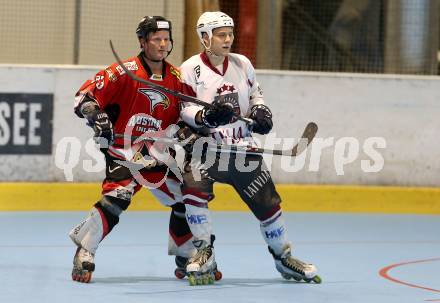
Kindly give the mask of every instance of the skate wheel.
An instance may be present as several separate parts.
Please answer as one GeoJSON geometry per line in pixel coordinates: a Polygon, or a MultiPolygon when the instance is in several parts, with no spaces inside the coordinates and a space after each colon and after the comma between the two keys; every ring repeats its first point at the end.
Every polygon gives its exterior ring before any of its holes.
{"type": "Polygon", "coordinates": [[[298,282],[299,282],[303,279],[302,278],[294,276],[293,275],[293,279],[298,282]]]}
{"type": "Polygon", "coordinates": [[[222,272],[220,271],[215,271],[214,276],[215,281],[218,281],[222,279],[222,272]]]}
{"type": "Polygon", "coordinates": [[[175,269],[174,273],[176,277],[177,278],[179,279],[183,279],[186,275],[185,276],[185,271],[181,269],[175,269]]]}
{"type": "Polygon", "coordinates": [[[320,276],[316,275],[312,280],[314,280],[312,281],[318,284],[321,284],[322,282],[322,280],[320,276]]]}
{"type": "Polygon", "coordinates": [[[203,285],[207,285],[214,284],[215,278],[214,274],[210,273],[199,274],[197,273],[192,273],[188,274],[188,279],[190,286],[203,285]]]}
{"type": "Polygon", "coordinates": [[[92,274],[90,273],[92,272],[87,272],[83,274],[81,278],[81,281],[79,282],[88,283],[89,283],[91,279],[92,274]]]}
{"type": "Polygon", "coordinates": [[[289,280],[290,280],[292,276],[288,274],[282,273],[281,275],[284,279],[289,280]]]}
{"type": "Polygon", "coordinates": [[[309,278],[308,278],[304,278],[304,281],[307,283],[309,283],[313,280],[309,278]]]}
{"type": "Polygon", "coordinates": [[[72,274],[72,280],[82,283],[89,283],[91,281],[92,273],[90,272],[86,272],[79,275],[80,274],[72,274]]]}
{"type": "Polygon", "coordinates": [[[188,279],[190,286],[194,286],[197,285],[196,277],[192,274],[191,273],[188,277],[188,279]]]}
{"type": "Polygon", "coordinates": [[[206,276],[205,275],[202,279],[202,285],[206,285],[209,284],[210,279],[212,279],[212,277],[206,276]]]}

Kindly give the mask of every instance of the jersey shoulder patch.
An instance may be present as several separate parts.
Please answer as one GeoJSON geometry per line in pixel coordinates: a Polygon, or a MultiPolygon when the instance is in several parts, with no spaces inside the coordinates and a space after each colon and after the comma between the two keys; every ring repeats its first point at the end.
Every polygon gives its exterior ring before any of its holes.
{"type": "MultiPolygon", "coordinates": [[[[122,62],[124,66],[127,70],[128,70],[134,73],[136,73],[139,69],[137,59],[137,57],[132,57],[122,62]]],[[[125,75],[125,71],[124,70],[118,62],[117,62],[113,64],[112,65],[111,67],[117,76],[123,76],[125,75]]]]}
{"type": "Polygon", "coordinates": [[[107,74],[108,79],[112,82],[113,82],[117,81],[118,77],[116,73],[116,71],[114,68],[113,70],[111,66],[105,69],[105,73],[107,74]]]}
{"type": "Polygon", "coordinates": [[[180,82],[181,80],[181,73],[179,69],[170,64],[170,73],[176,77],[180,82]]]}

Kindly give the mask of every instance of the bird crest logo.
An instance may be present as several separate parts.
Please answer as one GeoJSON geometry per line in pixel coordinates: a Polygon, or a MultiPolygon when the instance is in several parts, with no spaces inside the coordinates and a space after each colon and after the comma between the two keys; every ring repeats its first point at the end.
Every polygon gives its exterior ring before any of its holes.
{"type": "Polygon", "coordinates": [[[170,104],[170,100],[169,99],[166,95],[159,91],[154,89],[148,88],[139,88],[139,92],[146,96],[147,98],[150,102],[150,106],[151,112],[153,112],[156,106],[161,105],[165,108],[164,109],[168,108],[170,104]]]}

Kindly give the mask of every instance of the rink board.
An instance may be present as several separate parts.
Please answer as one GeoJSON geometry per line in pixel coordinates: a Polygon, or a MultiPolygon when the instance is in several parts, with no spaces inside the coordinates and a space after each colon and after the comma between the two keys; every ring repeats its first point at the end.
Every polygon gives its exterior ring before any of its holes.
{"type": "MultiPolygon", "coordinates": [[[[440,188],[412,187],[347,186],[339,185],[335,186],[329,185],[291,185],[281,184],[276,186],[283,200],[282,206],[284,211],[307,212],[342,212],[365,213],[434,214],[440,214],[440,188]]],[[[0,183],[0,211],[69,211],[88,210],[100,197],[101,187],[100,183],[0,183]]],[[[215,185],[216,198],[210,203],[211,210],[228,211],[248,211],[247,207],[231,187],[226,185],[215,185]]],[[[146,189],[142,189],[134,198],[129,210],[136,211],[154,211],[167,210],[146,189]]]]}

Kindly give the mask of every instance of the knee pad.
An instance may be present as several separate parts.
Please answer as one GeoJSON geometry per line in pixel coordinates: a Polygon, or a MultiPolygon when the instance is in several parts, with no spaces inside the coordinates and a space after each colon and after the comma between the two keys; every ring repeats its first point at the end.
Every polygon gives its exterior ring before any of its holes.
{"type": "Polygon", "coordinates": [[[103,196],[100,201],[95,204],[95,208],[100,209],[107,221],[108,227],[108,232],[110,232],[117,223],[118,225],[120,214],[128,208],[130,201],[129,201],[111,196],[103,196]]]}
{"type": "Polygon", "coordinates": [[[99,205],[113,215],[117,217],[119,217],[120,214],[127,209],[130,203],[130,200],[127,200],[118,198],[111,196],[105,195],[94,206],[99,205]]]}
{"type": "Polygon", "coordinates": [[[282,208],[281,207],[280,205],[281,201],[278,199],[268,199],[271,201],[261,201],[257,203],[247,203],[247,204],[254,215],[258,220],[263,221],[264,221],[271,217],[282,208]]]}

